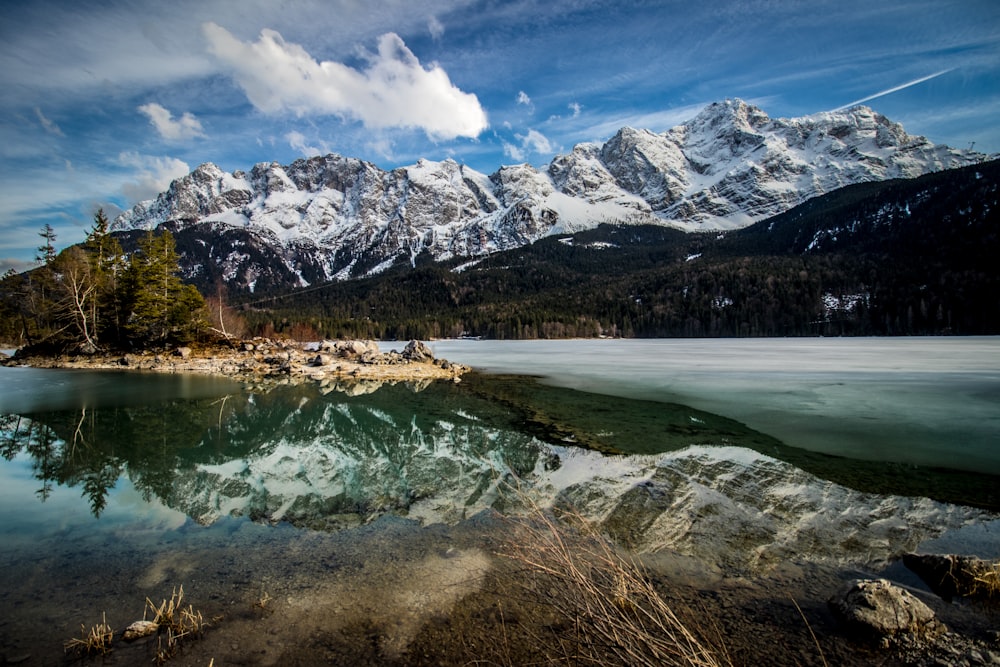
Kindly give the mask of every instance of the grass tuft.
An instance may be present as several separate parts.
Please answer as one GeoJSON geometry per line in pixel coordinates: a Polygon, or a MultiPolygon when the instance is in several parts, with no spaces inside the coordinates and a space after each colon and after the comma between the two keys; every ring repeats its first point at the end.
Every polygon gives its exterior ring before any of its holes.
{"type": "Polygon", "coordinates": [[[163,600],[159,606],[155,605],[148,597],[146,601],[146,610],[153,614],[153,622],[165,629],[177,639],[190,635],[198,636],[207,625],[200,611],[196,611],[191,604],[187,608],[183,608],[183,598],[184,594],[183,585],[178,589],[173,589],[171,597],[167,600],[163,600]]]}
{"type": "Polygon", "coordinates": [[[694,632],[660,595],[637,563],[621,553],[583,518],[573,513],[556,514],[536,508],[530,516],[515,521],[515,537],[500,553],[523,566],[528,574],[543,579],[532,584],[533,591],[545,591],[545,602],[563,620],[554,638],[560,644],[559,651],[573,662],[584,664],[684,667],[718,667],[732,664],[721,639],[694,632]]]}
{"type": "Polygon", "coordinates": [[[100,655],[106,655],[112,651],[113,631],[106,621],[106,614],[102,614],[102,621],[87,630],[85,625],[81,623],[81,637],[71,639],[64,644],[65,652],[75,651],[80,657],[100,655]]]}
{"type": "Polygon", "coordinates": [[[990,602],[1000,602],[1000,561],[991,562],[979,561],[965,566],[968,584],[967,589],[961,594],[990,602]]]}

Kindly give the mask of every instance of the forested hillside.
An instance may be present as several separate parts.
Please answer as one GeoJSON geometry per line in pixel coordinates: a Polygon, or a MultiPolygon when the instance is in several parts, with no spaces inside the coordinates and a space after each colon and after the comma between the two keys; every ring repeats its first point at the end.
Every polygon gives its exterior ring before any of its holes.
{"type": "Polygon", "coordinates": [[[351,336],[391,339],[468,335],[495,338],[622,336],[738,336],[1000,334],[999,197],[1000,164],[996,161],[914,179],[855,185],[808,202],[788,212],[739,231],[722,234],[690,234],[661,227],[606,226],[571,236],[550,237],[525,247],[472,261],[440,263],[419,257],[414,268],[397,268],[375,277],[310,288],[291,294],[259,295],[243,305],[251,328],[261,332],[292,331],[304,336],[351,336]]]}

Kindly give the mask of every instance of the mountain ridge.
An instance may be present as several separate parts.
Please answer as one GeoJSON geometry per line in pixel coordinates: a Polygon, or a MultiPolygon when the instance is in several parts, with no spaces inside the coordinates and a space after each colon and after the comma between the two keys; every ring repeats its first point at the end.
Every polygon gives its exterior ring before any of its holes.
{"type": "Polygon", "coordinates": [[[904,179],[856,184],[812,199],[787,212],[730,233],[691,234],[669,227],[650,225],[608,225],[572,234],[559,234],[525,246],[470,260],[455,258],[437,263],[429,254],[417,258],[415,267],[398,265],[377,276],[236,299],[247,304],[245,312],[253,327],[282,327],[284,322],[309,322],[321,336],[390,339],[431,338],[467,335],[498,339],[612,336],[647,337],[995,334],[1000,331],[1000,278],[995,259],[1000,249],[1000,159],[968,167],[904,179]]]}
{"type": "Polygon", "coordinates": [[[428,252],[437,261],[460,257],[472,258],[525,245],[548,236],[591,229],[602,223],[667,225],[688,231],[738,229],[848,184],[913,176],[981,161],[985,155],[931,143],[866,107],[815,114],[796,119],[772,119],[760,109],[737,99],[711,104],[689,121],[660,134],[625,126],[605,143],[580,143],[568,154],[556,156],[543,171],[527,164],[502,166],[488,176],[450,159],[438,162],[422,159],[415,164],[386,171],[367,161],[334,154],[296,160],[289,165],[261,162],[248,171],[226,172],[209,162],[173,182],[166,192],[119,215],[111,227],[118,232],[161,227],[198,236],[206,251],[187,259],[186,278],[204,281],[209,273],[237,292],[299,286],[370,275],[428,252]]]}

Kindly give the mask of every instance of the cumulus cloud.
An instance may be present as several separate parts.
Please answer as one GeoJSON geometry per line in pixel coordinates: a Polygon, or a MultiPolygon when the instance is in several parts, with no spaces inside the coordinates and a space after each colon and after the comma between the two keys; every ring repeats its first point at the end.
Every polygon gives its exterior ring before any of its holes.
{"type": "Polygon", "coordinates": [[[516,99],[518,104],[527,106],[531,106],[532,102],[530,97],[523,91],[519,91],[516,99]]]}
{"type": "Polygon", "coordinates": [[[503,150],[506,155],[517,161],[524,161],[529,154],[548,154],[554,152],[555,148],[547,137],[536,130],[531,129],[524,135],[519,134],[515,135],[520,144],[513,144],[507,141],[502,142],[503,150]]]}
{"type": "Polygon", "coordinates": [[[554,150],[550,141],[538,131],[531,129],[526,135],[522,136],[518,135],[518,138],[522,140],[522,145],[527,149],[535,153],[550,153],[554,150]]]}
{"type": "Polygon", "coordinates": [[[518,162],[523,162],[525,159],[525,153],[520,147],[505,141],[502,142],[503,152],[505,155],[518,162]]]}
{"type": "Polygon", "coordinates": [[[286,43],[277,31],[264,29],[256,42],[242,42],[216,23],[205,23],[202,28],[211,53],[227,67],[252,104],[265,114],[293,113],[298,116],[317,115],[336,115],[360,121],[370,129],[413,128],[423,130],[431,139],[452,139],[458,137],[477,137],[487,126],[487,116],[474,94],[464,92],[452,84],[446,72],[436,63],[426,70],[397,34],[387,33],[379,37],[377,53],[367,55],[367,69],[358,70],[341,63],[329,61],[317,62],[300,44],[286,43]]]}
{"type": "Polygon", "coordinates": [[[568,105],[568,107],[572,112],[572,117],[575,118],[579,116],[583,107],[577,102],[573,102],[568,105]]]}
{"type": "Polygon", "coordinates": [[[206,136],[200,123],[190,112],[186,112],[178,119],[174,119],[171,112],[157,103],[148,103],[137,108],[137,110],[145,115],[150,119],[150,123],[155,128],[162,138],[172,141],[184,140],[206,136]]]}
{"type": "Polygon", "coordinates": [[[122,152],[117,159],[120,165],[133,169],[133,180],[122,185],[122,194],[132,202],[137,202],[154,198],[158,194],[166,190],[172,181],[188,174],[192,170],[186,163],[178,159],[165,156],[152,156],[142,155],[135,152],[122,152]]]}

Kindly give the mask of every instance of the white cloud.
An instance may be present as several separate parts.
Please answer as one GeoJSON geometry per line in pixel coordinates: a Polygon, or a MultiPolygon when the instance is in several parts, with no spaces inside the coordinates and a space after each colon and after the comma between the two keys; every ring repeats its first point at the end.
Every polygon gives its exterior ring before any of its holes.
{"type": "Polygon", "coordinates": [[[170,141],[179,141],[206,136],[200,123],[190,112],[186,112],[178,119],[174,119],[171,112],[157,103],[148,103],[137,108],[137,110],[147,116],[150,120],[150,124],[154,126],[161,137],[170,141]]]}
{"type": "Polygon", "coordinates": [[[436,64],[426,70],[397,34],[387,33],[379,37],[377,54],[368,54],[368,67],[363,72],[333,61],[317,62],[300,44],[286,43],[277,31],[264,29],[257,42],[243,43],[216,23],[203,24],[203,32],[209,43],[209,51],[227,67],[252,104],[266,114],[293,113],[297,115],[337,115],[361,121],[368,129],[421,128],[431,139],[447,139],[478,136],[487,126],[487,117],[476,96],[462,91],[452,84],[446,72],[436,64]]]}
{"type": "Polygon", "coordinates": [[[172,181],[188,174],[192,170],[186,163],[178,159],[165,156],[151,156],[143,155],[133,152],[123,152],[117,157],[120,165],[134,169],[132,177],[133,181],[124,183],[121,187],[122,194],[133,203],[153,198],[158,194],[166,190],[172,181]]]}
{"type": "Polygon", "coordinates": [[[290,147],[294,150],[307,157],[319,156],[327,154],[331,152],[328,145],[324,142],[319,142],[319,146],[313,146],[308,144],[305,135],[297,131],[291,131],[284,136],[288,142],[290,147]]]}
{"type": "Polygon", "coordinates": [[[527,106],[531,106],[532,102],[530,97],[523,91],[519,91],[516,99],[518,104],[527,106]]]}
{"type": "Polygon", "coordinates": [[[502,142],[503,152],[505,155],[518,162],[523,162],[525,159],[525,153],[521,148],[508,142],[502,142]]]}
{"type": "Polygon", "coordinates": [[[575,118],[579,116],[583,106],[576,102],[571,102],[573,103],[568,104],[568,108],[572,110],[572,117],[575,118]]]}
{"type": "Polygon", "coordinates": [[[428,29],[432,38],[436,41],[440,40],[444,35],[445,29],[442,23],[435,17],[431,16],[428,20],[428,29]]]}
{"type": "Polygon", "coordinates": [[[36,106],[34,109],[36,115],[43,128],[48,132],[57,136],[65,136],[57,124],[53,121],[44,116],[40,108],[36,106]]]}
{"type": "Polygon", "coordinates": [[[905,89],[944,75],[952,71],[955,68],[948,68],[920,78],[889,88],[859,99],[837,108],[833,111],[840,111],[905,89]]]}
{"type": "Polygon", "coordinates": [[[528,150],[535,153],[549,153],[554,151],[553,147],[550,141],[538,131],[531,129],[526,135],[522,136],[518,135],[518,138],[522,140],[522,145],[528,150]]]}
{"type": "Polygon", "coordinates": [[[527,155],[532,154],[548,154],[553,153],[555,149],[550,140],[541,133],[531,128],[525,135],[517,134],[515,136],[520,143],[517,145],[506,141],[502,141],[502,145],[504,154],[515,160],[520,162],[525,161],[527,155]]]}

